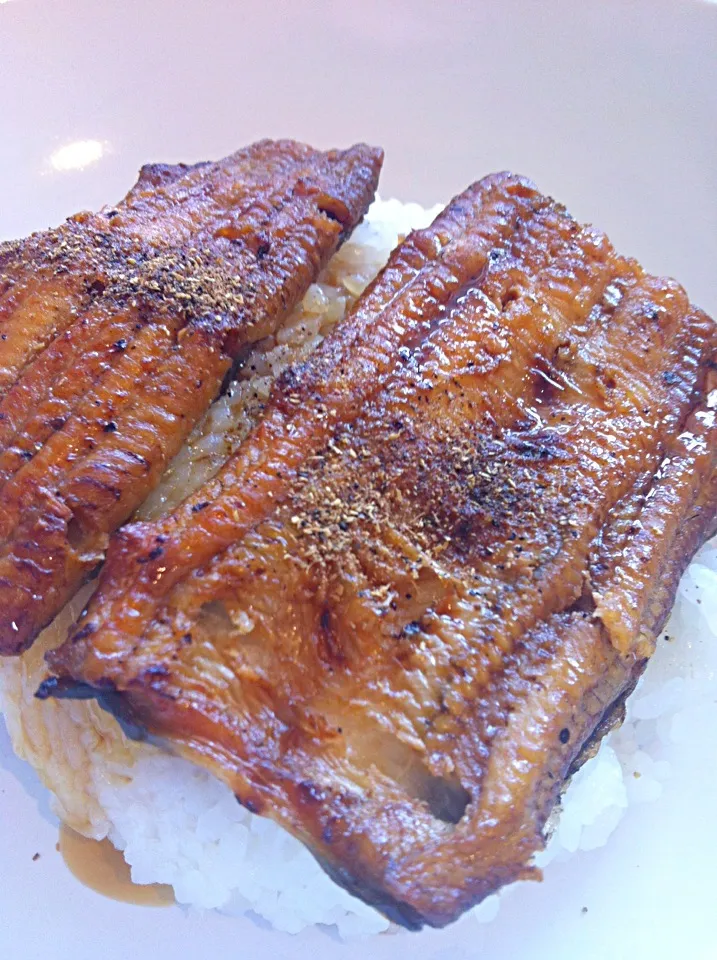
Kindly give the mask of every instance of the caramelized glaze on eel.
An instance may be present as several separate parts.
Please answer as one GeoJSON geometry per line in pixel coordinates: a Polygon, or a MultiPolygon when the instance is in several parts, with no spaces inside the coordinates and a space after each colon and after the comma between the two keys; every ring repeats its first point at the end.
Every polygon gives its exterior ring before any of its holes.
{"type": "Polygon", "coordinates": [[[715,326],[671,280],[654,278],[521,177],[502,173],[482,180],[453,201],[429,229],[411,234],[345,320],[305,364],[283,376],[259,425],[217,476],[164,521],[126,526],[113,541],[97,592],[67,643],[48,658],[54,675],[40,689],[40,696],[97,696],[135,735],[146,731],[224,779],[250,809],[271,817],[306,843],[338,882],[407,926],[444,925],[505,883],[537,874],[530,859],[544,843],[543,827],[573,766],[643,670],[690,556],[716,525],[715,414],[717,395],[715,326]]]}
{"type": "Polygon", "coordinates": [[[101,561],[110,534],[127,519],[157,483],[164,468],[213,399],[242,348],[274,331],[345,237],[349,235],[372,201],[382,160],[382,152],[363,146],[323,153],[291,141],[263,141],[214,164],[144,167],[136,185],[117,207],[76,216],[58,228],[0,249],[0,653],[17,653],[27,646],[101,561]]]}

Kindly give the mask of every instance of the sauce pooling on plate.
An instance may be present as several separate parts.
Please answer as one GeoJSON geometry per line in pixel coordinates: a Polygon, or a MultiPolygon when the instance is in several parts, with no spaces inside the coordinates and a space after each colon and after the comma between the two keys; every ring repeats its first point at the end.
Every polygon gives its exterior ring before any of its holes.
{"type": "Polygon", "coordinates": [[[116,849],[109,840],[97,841],[85,837],[63,825],[60,829],[59,851],[72,874],[85,886],[111,899],[132,904],[151,907],[165,907],[175,903],[172,886],[160,884],[142,885],[133,882],[130,875],[130,869],[121,852],[116,849]]]}

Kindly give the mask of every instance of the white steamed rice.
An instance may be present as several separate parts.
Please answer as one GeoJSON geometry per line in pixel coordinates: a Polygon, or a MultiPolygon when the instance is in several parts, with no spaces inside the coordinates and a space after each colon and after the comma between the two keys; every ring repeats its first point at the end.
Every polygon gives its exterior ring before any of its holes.
{"type": "MultiPolygon", "coordinates": [[[[62,612],[25,656],[0,663],[0,705],[16,752],[34,766],[52,794],[56,814],[73,829],[96,839],[108,837],[124,854],[136,883],[170,883],[179,903],[238,914],[252,910],[280,930],[295,933],[312,924],[335,924],[342,938],[386,931],[389,921],[332,883],[301,843],[268,820],[253,815],[237,803],[228,787],[188,762],[126,739],[113,719],[91,702],[38,702],[33,695],[43,675],[43,653],[61,641],[92,589],[88,587],[62,612]]],[[[658,799],[671,768],[662,755],[670,741],[678,743],[711,711],[717,729],[717,705],[713,699],[714,653],[717,637],[717,541],[711,541],[693,561],[681,583],[674,612],[641,683],[629,701],[626,723],[603,740],[597,755],[580,769],[564,796],[547,849],[537,858],[539,865],[603,845],[630,805],[658,799]]],[[[366,218],[279,332],[252,352],[226,395],[214,404],[141,512],[147,518],[161,515],[213,474],[251,428],[277,374],[314,348],[378,271],[398,239],[414,227],[426,225],[436,213],[413,204],[376,201],[366,218]]],[[[470,913],[466,922],[486,922],[496,915],[501,897],[495,894],[470,913]]]]}

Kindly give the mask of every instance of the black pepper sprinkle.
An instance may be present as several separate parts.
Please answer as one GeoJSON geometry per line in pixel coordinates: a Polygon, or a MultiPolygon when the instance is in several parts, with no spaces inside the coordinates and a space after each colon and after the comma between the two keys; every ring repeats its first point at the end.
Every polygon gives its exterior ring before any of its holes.
{"type": "Polygon", "coordinates": [[[564,728],[560,731],[559,738],[561,743],[566,744],[570,741],[570,732],[568,728],[564,728]]]}
{"type": "Polygon", "coordinates": [[[155,560],[159,558],[164,552],[163,548],[158,546],[149,551],[148,555],[142,556],[137,558],[137,564],[145,564],[155,560]]]}
{"type": "MultiPolygon", "coordinates": [[[[72,643],[78,642],[88,637],[95,631],[96,627],[95,623],[89,622],[79,629],[72,637],[72,643]]],[[[86,614],[86,610],[82,614],[86,614]]]]}

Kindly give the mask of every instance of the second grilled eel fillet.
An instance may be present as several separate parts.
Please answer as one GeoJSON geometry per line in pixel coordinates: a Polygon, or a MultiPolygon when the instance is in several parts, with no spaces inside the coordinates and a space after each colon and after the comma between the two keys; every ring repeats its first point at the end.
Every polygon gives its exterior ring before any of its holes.
{"type": "Polygon", "coordinates": [[[101,560],[109,538],[153,489],[167,464],[216,395],[241,349],[273,332],[363,216],[374,195],[382,159],[381,151],[361,145],[342,151],[319,152],[294,141],[262,141],[214,164],[144,167],[138,182],[119,206],[76,216],[59,228],[0,249],[0,653],[16,653],[27,647],[101,560]]]}
{"type": "Polygon", "coordinates": [[[39,696],[95,696],[137,736],[147,731],[225,780],[246,806],[279,822],[306,843],[338,882],[408,927],[445,924],[508,881],[537,875],[530,858],[543,846],[543,827],[572,768],[636,681],[654,647],[684,566],[715,524],[715,326],[673,281],[653,278],[521,177],[503,173],[482,180],[452,202],[429,229],[412,233],[346,319],[305,364],[282,379],[261,423],[218,475],[163,522],[128,526],[115,539],[96,594],[67,643],[48,658],[54,674],[39,696]]]}

